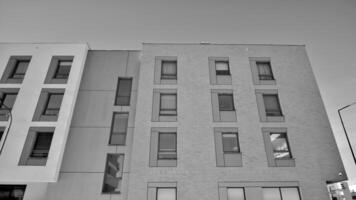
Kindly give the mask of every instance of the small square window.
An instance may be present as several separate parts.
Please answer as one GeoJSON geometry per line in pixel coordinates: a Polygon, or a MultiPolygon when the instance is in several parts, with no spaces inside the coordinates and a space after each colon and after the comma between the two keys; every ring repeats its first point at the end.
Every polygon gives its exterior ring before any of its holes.
{"type": "Polygon", "coordinates": [[[130,105],[130,101],[132,85],[132,78],[119,78],[118,81],[116,98],[115,103],[115,105],[124,106],[128,106],[130,105]]]}
{"type": "Polygon", "coordinates": [[[177,114],[177,95],[175,94],[161,93],[160,96],[160,110],[159,115],[162,116],[176,116],[177,114]]]}
{"type": "Polygon", "coordinates": [[[51,116],[58,116],[62,100],[63,96],[63,94],[61,93],[49,93],[48,96],[46,105],[43,111],[42,115],[51,116]]]}
{"type": "Polygon", "coordinates": [[[226,132],[222,133],[223,153],[239,153],[240,151],[238,139],[238,135],[237,133],[233,133],[226,132]]]}
{"type": "Polygon", "coordinates": [[[218,94],[219,108],[220,111],[233,111],[235,110],[233,98],[233,94],[218,94]]]}
{"type": "Polygon", "coordinates": [[[104,181],[102,191],[104,193],[120,193],[121,189],[122,174],[123,172],[124,155],[122,154],[107,154],[106,166],[105,168],[104,181]]]}
{"type": "Polygon", "coordinates": [[[67,83],[70,73],[73,64],[74,56],[53,56],[49,66],[45,81],[45,84],[63,84],[67,83]]]}
{"type": "Polygon", "coordinates": [[[22,79],[23,81],[26,72],[27,70],[27,68],[30,62],[30,60],[17,60],[14,68],[12,72],[9,77],[11,79],[22,79]]]}
{"type": "Polygon", "coordinates": [[[161,80],[176,80],[177,78],[177,61],[168,61],[162,60],[161,65],[161,80]]]}
{"type": "Polygon", "coordinates": [[[290,150],[288,141],[286,133],[270,133],[270,137],[273,150],[273,154],[275,159],[291,159],[292,157],[290,150]]]}
{"type": "Polygon", "coordinates": [[[230,75],[229,62],[227,61],[220,61],[216,60],[215,63],[216,75],[230,75]]]}
{"type": "Polygon", "coordinates": [[[271,63],[266,61],[262,62],[263,61],[257,61],[256,64],[258,70],[258,74],[259,80],[274,80],[274,79],[271,67],[271,63]]]}
{"type": "Polygon", "coordinates": [[[176,200],[176,188],[159,188],[158,186],[157,191],[156,200],[176,200]]]}
{"type": "Polygon", "coordinates": [[[128,113],[114,113],[113,116],[111,130],[111,134],[109,144],[112,145],[125,145],[126,141],[127,130],[128,124],[128,113]]]}
{"type": "Polygon", "coordinates": [[[263,94],[263,99],[265,108],[266,116],[283,116],[282,113],[279,101],[278,95],[276,94],[263,94]]]}
{"type": "Polygon", "coordinates": [[[176,134],[177,133],[165,133],[161,132],[159,133],[158,152],[158,160],[175,160],[177,159],[176,134]]]}
{"type": "Polygon", "coordinates": [[[52,140],[53,134],[52,132],[38,132],[36,137],[34,145],[32,151],[30,155],[31,158],[47,158],[50,148],[52,140]]]}

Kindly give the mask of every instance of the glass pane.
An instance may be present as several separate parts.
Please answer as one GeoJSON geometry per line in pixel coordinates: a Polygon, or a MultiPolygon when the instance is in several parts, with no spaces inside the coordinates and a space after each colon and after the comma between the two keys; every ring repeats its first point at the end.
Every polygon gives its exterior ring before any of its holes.
{"type": "Polygon", "coordinates": [[[47,109],[49,108],[50,109],[59,109],[60,107],[63,96],[63,94],[49,94],[49,98],[48,102],[47,109]]]}
{"type": "Polygon", "coordinates": [[[176,189],[174,188],[157,188],[157,200],[176,200],[176,189]]]}
{"type": "Polygon", "coordinates": [[[27,66],[28,66],[30,61],[18,61],[15,73],[18,74],[25,74],[26,70],[27,70],[27,66]]]}
{"type": "Polygon", "coordinates": [[[287,141],[287,138],[286,133],[271,133],[271,135],[270,136],[273,149],[274,157],[277,158],[291,158],[287,141]]]}
{"type": "Polygon", "coordinates": [[[263,200],[281,200],[281,198],[279,188],[263,188],[263,200]]]}
{"type": "Polygon", "coordinates": [[[128,121],[128,114],[126,113],[115,113],[114,115],[113,130],[112,128],[113,133],[126,133],[127,129],[128,121]]]}
{"type": "Polygon", "coordinates": [[[242,200],[246,199],[244,197],[244,189],[242,188],[228,188],[227,191],[228,200],[242,200]]]}
{"type": "Polygon", "coordinates": [[[119,154],[108,154],[107,156],[107,160],[105,174],[104,180],[103,191],[105,193],[116,193],[120,192],[120,186],[122,175],[122,170],[124,158],[124,156],[119,154]]]}
{"type": "Polygon", "coordinates": [[[176,74],[177,62],[175,61],[162,61],[162,74],[167,75],[174,75],[176,74]]]}
{"type": "Polygon", "coordinates": [[[282,198],[284,200],[300,200],[299,192],[297,188],[281,188],[282,198]]]}
{"type": "Polygon", "coordinates": [[[119,79],[119,89],[118,94],[119,92],[118,96],[130,96],[131,91],[131,87],[132,81],[131,79],[119,79]]]}
{"type": "Polygon", "coordinates": [[[161,109],[166,110],[164,109],[169,110],[175,110],[176,108],[176,95],[174,94],[161,94],[161,99],[160,97],[161,102],[160,100],[161,109]]]}
{"type": "Polygon", "coordinates": [[[1,141],[3,133],[4,133],[4,131],[0,131],[0,141],[1,141]]]}
{"type": "Polygon", "coordinates": [[[7,108],[5,109],[10,108],[10,110],[13,106],[17,96],[17,94],[11,93],[4,93],[3,96],[4,94],[3,99],[4,97],[3,102],[2,108],[7,108]]]}
{"type": "Polygon", "coordinates": [[[279,102],[278,100],[278,96],[274,94],[264,94],[263,97],[266,113],[267,116],[281,116],[282,114],[280,108],[279,102]]]}
{"type": "Polygon", "coordinates": [[[219,105],[219,109],[223,111],[225,110],[226,111],[234,110],[233,95],[231,94],[220,94],[218,95],[219,105]]]}
{"type": "Polygon", "coordinates": [[[176,151],[176,133],[160,133],[159,136],[159,151],[176,151]]]}
{"type": "Polygon", "coordinates": [[[229,66],[228,61],[216,61],[215,64],[216,70],[219,71],[227,71],[229,70],[229,66]]]}
{"type": "Polygon", "coordinates": [[[72,65],[72,61],[59,61],[59,64],[57,65],[62,66],[71,66],[72,65]]]}
{"type": "Polygon", "coordinates": [[[237,133],[224,133],[222,134],[223,150],[225,152],[239,152],[238,142],[237,133]]]}
{"type": "Polygon", "coordinates": [[[61,75],[68,75],[70,71],[70,66],[59,66],[57,73],[61,75]]]}
{"type": "Polygon", "coordinates": [[[40,157],[44,158],[48,156],[48,153],[50,148],[53,135],[53,133],[51,132],[38,132],[36,138],[33,148],[32,152],[31,153],[31,157],[40,157]]]}

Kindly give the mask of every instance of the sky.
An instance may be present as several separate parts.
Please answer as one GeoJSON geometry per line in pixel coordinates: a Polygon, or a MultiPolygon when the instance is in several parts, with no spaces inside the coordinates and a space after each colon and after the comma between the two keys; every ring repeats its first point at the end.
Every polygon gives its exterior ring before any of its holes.
{"type": "MultiPolygon", "coordinates": [[[[88,43],[91,49],[142,49],[142,42],[197,43],[201,42],[249,44],[305,44],[317,82],[319,87],[351,184],[356,184],[356,165],[353,160],[343,132],[337,112],[338,109],[356,101],[356,62],[352,60],[356,55],[356,0],[100,0],[63,0],[59,1],[47,0],[0,0],[0,42],[63,42],[88,43]]],[[[356,154],[356,104],[342,111],[344,122],[356,154]]]]}

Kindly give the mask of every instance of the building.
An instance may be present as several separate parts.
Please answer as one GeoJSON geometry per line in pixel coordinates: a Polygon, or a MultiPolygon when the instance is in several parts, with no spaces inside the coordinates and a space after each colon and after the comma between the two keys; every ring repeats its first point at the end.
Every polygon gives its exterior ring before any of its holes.
{"type": "Polygon", "coordinates": [[[327,184],[343,181],[347,178],[309,61],[303,45],[170,44],[150,44],[146,43],[141,51],[101,50],[90,50],[86,44],[0,44],[0,85],[2,106],[1,110],[0,199],[49,200],[110,200],[187,200],[194,199],[229,200],[316,200],[329,198],[327,184]]]}

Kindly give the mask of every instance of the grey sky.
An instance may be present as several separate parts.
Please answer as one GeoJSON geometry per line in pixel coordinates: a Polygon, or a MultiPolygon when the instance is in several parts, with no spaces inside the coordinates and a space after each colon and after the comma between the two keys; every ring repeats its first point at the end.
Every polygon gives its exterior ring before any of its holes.
{"type": "MultiPolygon", "coordinates": [[[[206,41],[214,43],[228,43],[307,44],[307,49],[320,90],[349,176],[353,184],[356,184],[356,165],[354,164],[337,116],[337,109],[352,102],[356,101],[356,63],[353,59],[356,55],[356,0],[236,0],[139,0],[101,0],[63,0],[59,1],[41,0],[0,0],[0,42],[88,42],[92,49],[141,49],[141,42],[196,42],[206,41]]],[[[345,122],[356,152],[356,105],[344,111],[345,122]]]]}

